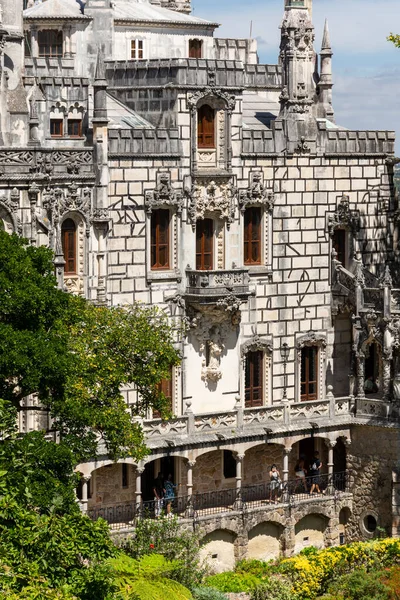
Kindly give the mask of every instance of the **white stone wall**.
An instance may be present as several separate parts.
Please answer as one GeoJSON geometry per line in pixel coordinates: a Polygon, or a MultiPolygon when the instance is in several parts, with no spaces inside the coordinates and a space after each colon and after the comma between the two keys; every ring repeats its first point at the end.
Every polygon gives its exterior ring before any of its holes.
{"type": "Polygon", "coordinates": [[[115,29],[114,47],[113,58],[116,60],[131,60],[131,40],[143,40],[143,58],[148,59],[189,58],[189,41],[192,39],[198,39],[203,42],[202,49],[202,57],[206,59],[214,59],[214,44],[212,32],[200,28],[191,30],[168,27],[148,29],[149,27],[133,27],[119,25],[115,29]]]}

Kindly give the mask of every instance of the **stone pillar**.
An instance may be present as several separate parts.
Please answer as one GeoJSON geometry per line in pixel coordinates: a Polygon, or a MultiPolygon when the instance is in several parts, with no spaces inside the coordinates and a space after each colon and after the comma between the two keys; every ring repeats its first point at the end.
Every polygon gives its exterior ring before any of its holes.
{"type": "Polygon", "coordinates": [[[63,32],[65,37],[65,46],[64,51],[65,49],[64,56],[66,58],[70,58],[72,53],[71,50],[71,26],[67,26],[64,30],[63,32]]]}
{"type": "Polygon", "coordinates": [[[36,27],[31,27],[31,50],[32,58],[38,58],[39,53],[38,42],[38,31],[36,27]]]}
{"type": "Polygon", "coordinates": [[[335,489],[333,484],[334,466],[334,448],[337,442],[330,440],[326,440],[325,442],[328,449],[328,460],[327,464],[328,470],[328,477],[327,494],[333,494],[335,489]]]}
{"type": "Polygon", "coordinates": [[[242,484],[243,466],[244,454],[237,454],[236,457],[236,496],[235,507],[238,511],[242,506],[242,484]]]}
{"type": "Polygon", "coordinates": [[[136,506],[138,509],[141,505],[142,499],[141,480],[141,477],[145,469],[143,466],[137,466],[136,471],[136,479],[135,494],[136,506]]]}
{"type": "Polygon", "coordinates": [[[30,239],[32,245],[36,246],[37,242],[36,215],[36,208],[38,200],[39,191],[39,187],[34,181],[28,189],[28,195],[30,203],[31,211],[31,241],[30,239]]]}
{"type": "Polygon", "coordinates": [[[193,469],[196,463],[196,460],[188,460],[187,465],[187,505],[185,515],[187,517],[193,516],[193,505],[192,501],[193,487],[193,469]]]}
{"type": "Polygon", "coordinates": [[[88,485],[91,479],[91,475],[87,475],[89,476],[84,476],[82,479],[82,492],[81,509],[83,513],[87,513],[88,509],[88,485]]]}
{"type": "Polygon", "coordinates": [[[197,171],[197,106],[193,105],[192,104],[190,112],[191,130],[191,144],[192,172],[197,171]]]}
{"type": "Polygon", "coordinates": [[[283,481],[283,489],[282,502],[289,502],[289,491],[287,486],[289,478],[289,457],[293,447],[285,447],[283,450],[283,467],[282,471],[283,481]]]}
{"type": "Polygon", "coordinates": [[[365,358],[363,354],[357,353],[356,359],[357,363],[357,397],[361,398],[365,398],[364,384],[365,382],[365,358]]]}
{"type": "Polygon", "coordinates": [[[228,172],[231,171],[232,163],[232,140],[231,131],[232,113],[229,108],[226,113],[226,120],[225,118],[226,128],[225,136],[226,144],[226,168],[228,172]]]}

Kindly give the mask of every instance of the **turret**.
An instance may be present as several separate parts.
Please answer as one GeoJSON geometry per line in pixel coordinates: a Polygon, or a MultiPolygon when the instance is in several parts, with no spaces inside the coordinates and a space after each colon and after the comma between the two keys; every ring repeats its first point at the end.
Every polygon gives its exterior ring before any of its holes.
{"type": "Polygon", "coordinates": [[[309,14],[306,0],[286,0],[286,8],[281,27],[280,61],[282,68],[282,92],[280,97],[281,107],[279,121],[284,121],[284,130],[286,137],[288,150],[292,152],[302,138],[308,141],[316,139],[316,77],[315,68],[317,57],[313,47],[314,36],[314,28],[309,14]]]}
{"type": "Polygon", "coordinates": [[[334,122],[334,113],[332,105],[332,90],[333,86],[332,77],[332,58],[333,54],[331,46],[328,24],[326,20],[320,56],[321,60],[321,71],[319,83],[320,99],[320,103],[323,108],[324,114],[323,116],[329,120],[334,122]]]}
{"type": "MultiPolygon", "coordinates": [[[[312,20],[313,2],[313,0],[304,0],[304,5],[305,7],[308,11],[310,19],[312,20]]],[[[303,3],[303,0],[285,0],[284,6],[285,10],[289,4],[296,4],[298,5],[303,3]]]]}

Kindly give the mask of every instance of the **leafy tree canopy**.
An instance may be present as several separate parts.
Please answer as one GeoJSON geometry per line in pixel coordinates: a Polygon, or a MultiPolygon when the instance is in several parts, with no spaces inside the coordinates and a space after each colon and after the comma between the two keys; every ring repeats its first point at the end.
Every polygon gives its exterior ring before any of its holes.
{"type": "Polygon", "coordinates": [[[134,409],[135,413],[142,414],[150,406],[163,409],[166,399],[159,393],[157,385],[162,378],[169,376],[171,366],[179,363],[179,356],[173,345],[173,334],[166,315],[156,308],[135,305],[129,308],[113,308],[99,307],[57,289],[53,272],[52,253],[48,248],[30,246],[26,240],[0,231],[0,398],[10,402],[20,411],[22,398],[35,393],[44,406],[48,407],[54,420],[54,428],[60,431],[65,442],[73,452],[77,461],[95,455],[100,439],[105,446],[104,450],[112,457],[132,456],[138,459],[146,453],[141,428],[132,418],[132,412],[128,411],[120,389],[134,384],[140,399],[134,409]]]}
{"type": "Polygon", "coordinates": [[[396,47],[400,47],[400,35],[395,34],[391,33],[388,37],[388,41],[392,42],[396,47]]]}

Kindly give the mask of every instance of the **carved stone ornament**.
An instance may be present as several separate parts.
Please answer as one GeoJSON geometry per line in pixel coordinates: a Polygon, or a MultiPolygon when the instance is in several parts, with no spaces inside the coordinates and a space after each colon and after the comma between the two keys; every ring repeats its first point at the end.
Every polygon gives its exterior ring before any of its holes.
{"type": "Polygon", "coordinates": [[[274,206],[275,200],[275,196],[272,190],[267,188],[265,183],[263,183],[261,171],[250,174],[250,184],[248,190],[241,190],[239,196],[239,206],[242,213],[244,213],[248,205],[260,205],[265,207],[268,212],[271,212],[274,206]]]}
{"type": "Polygon", "coordinates": [[[245,341],[241,346],[240,350],[242,359],[250,352],[262,351],[271,354],[273,350],[273,345],[271,339],[266,337],[260,337],[257,333],[253,337],[245,341]]]}
{"type": "MultiPolygon", "coordinates": [[[[299,154],[304,154],[308,153],[312,150],[311,149],[304,136],[302,136],[298,144],[295,149],[295,152],[299,154]]],[[[292,110],[294,111],[292,112],[297,112],[301,113],[303,112],[307,112],[306,108],[308,107],[301,105],[294,105],[292,110]]]]}
{"type": "Polygon", "coordinates": [[[224,341],[232,330],[236,330],[239,323],[234,315],[215,306],[208,307],[202,307],[201,312],[193,309],[189,312],[189,324],[190,330],[197,339],[199,343],[199,350],[203,355],[201,377],[206,384],[215,383],[222,377],[221,362],[221,358],[225,350],[225,346],[224,341]]]}
{"type": "Polygon", "coordinates": [[[348,195],[343,195],[340,199],[337,205],[337,208],[334,214],[329,217],[328,228],[330,236],[333,236],[335,230],[339,227],[344,227],[350,229],[355,234],[359,230],[360,224],[360,214],[358,210],[350,210],[350,200],[348,195]]]}
{"type": "Polygon", "coordinates": [[[0,196],[0,205],[8,214],[15,232],[22,236],[22,224],[20,218],[18,214],[20,199],[20,193],[17,188],[13,188],[8,196],[0,196]]]}
{"type": "Polygon", "coordinates": [[[207,213],[219,213],[220,218],[226,220],[228,228],[234,220],[235,210],[234,202],[237,194],[237,190],[230,179],[217,182],[211,179],[194,184],[189,195],[189,201],[188,216],[193,228],[194,228],[198,219],[204,219],[207,213]]]}
{"type": "Polygon", "coordinates": [[[387,287],[392,288],[393,286],[393,282],[390,270],[389,265],[386,265],[385,270],[380,281],[381,288],[382,287],[387,287]]]}
{"type": "Polygon", "coordinates": [[[297,339],[297,349],[300,350],[305,347],[313,346],[317,345],[325,349],[327,344],[326,335],[322,333],[316,332],[310,330],[309,332],[302,336],[297,339]]]}
{"type": "Polygon", "coordinates": [[[181,215],[183,208],[183,199],[182,192],[173,188],[171,184],[170,175],[169,173],[160,173],[158,176],[158,183],[155,189],[146,191],[145,198],[145,208],[147,213],[150,214],[154,210],[167,206],[176,208],[177,214],[181,215]]]}
{"type": "MultiPolygon", "coordinates": [[[[211,97],[216,97],[222,99],[225,104],[227,112],[232,115],[236,105],[236,99],[234,95],[231,95],[218,88],[214,87],[214,85],[210,85],[205,88],[194,93],[188,96],[187,102],[189,110],[193,113],[197,112],[198,102],[204,98],[211,97]]],[[[210,82],[210,75],[209,80],[210,82]]]]}
{"type": "Polygon", "coordinates": [[[46,189],[43,194],[42,201],[43,207],[47,210],[51,224],[55,227],[65,215],[69,212],[79,213],[89,227],[90,223],[90,217],[92,192],[90,188],[86,187],[80,190],[73,181],[67,189],[57,188],[46,189]]]}

